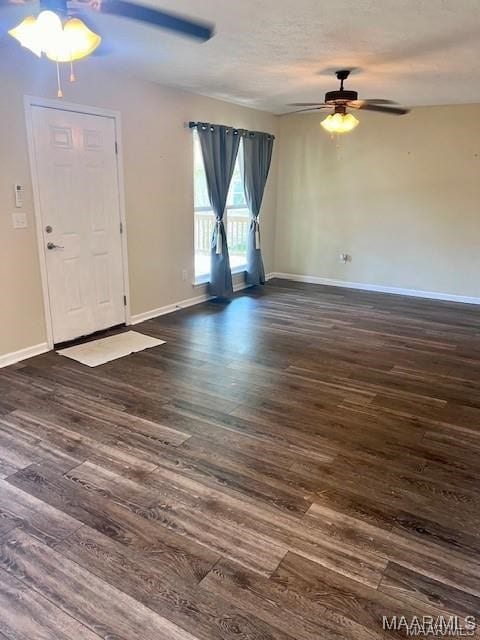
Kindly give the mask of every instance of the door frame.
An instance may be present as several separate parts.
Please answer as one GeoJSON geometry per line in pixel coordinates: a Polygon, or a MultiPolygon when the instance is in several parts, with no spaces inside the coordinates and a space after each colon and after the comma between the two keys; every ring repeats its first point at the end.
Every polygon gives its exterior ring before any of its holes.
{"type": "Polygon", "coordinates": [[[126,296],[125,313],[125,325],[131,325],[131,315],[128,260],[124,178],[123,167],[123,150],[121,132],[121,121],[120,112],[113,110],[54,100],[25,95],[24,99],[28,152],[33,192],[33,204],[36,227],[37,245],[41,277],[44,312],[48,348],[52,350],[54,346],[52,321],[48,282],[47,266],[44,248],[44,238],[41,214],[39,181],[36,166],[33,117],[33,107],[40,107],[89,115],[111,118],[114,124],[116,147],[116,163],[118,186],[118,205],[122,231],[120,235],[121,245],[124,295],[126,296]]]}

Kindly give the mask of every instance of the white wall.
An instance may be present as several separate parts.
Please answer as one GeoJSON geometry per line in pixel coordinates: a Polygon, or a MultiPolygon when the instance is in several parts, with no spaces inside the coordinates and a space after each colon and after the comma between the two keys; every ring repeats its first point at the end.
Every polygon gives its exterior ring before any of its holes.
{"type": "Polygon", "coordinates": [[[403,118],[357,111],[359,126],[351,133],[334,140],[318,125],[324,114],[292,115],[280,119],[280,141],[275,271],[384,286],[476,297],[480,296],[480,105],[418,108],[403,118]],[[340,252],[352,254],[352,263],[341,264],[338,257],[340,252]]]}
{"type": "MultiPolygon", "coordinates": [[[[65,101],[121,111],[124,160],[128,246],[132,313],[138,314],[199,295],[203,291],[192,287],[193,275],[193,168],[191,131],[184,128],[184,122],[191,120],[209,121],[276,133],[276,118],[266,113],[160,86],[102,70],[102,58],[92,58],[77,65],[78,83],[64,86],[65,101]],[[188,281],[182,281],[182,269],[188,269],[188,281]]],[[[0,65],[0,300],[1,309],[0,356],[44,342],[46,335],[33,213],[32,191],[28,158],[23,101],[24,94],[52,98],[56,92],[54,64],[39,61],[13,43],[1,48],[0,65]],[[13,211],[13,185],[17,181],[25,186],[25,204],[29,225],[28,229],[13,229],[11,215],[13,211]]],[[[262,212],[262,240],[266,270],[273,270],[276,185],[276,162],[274,158],[262,212]]]]}

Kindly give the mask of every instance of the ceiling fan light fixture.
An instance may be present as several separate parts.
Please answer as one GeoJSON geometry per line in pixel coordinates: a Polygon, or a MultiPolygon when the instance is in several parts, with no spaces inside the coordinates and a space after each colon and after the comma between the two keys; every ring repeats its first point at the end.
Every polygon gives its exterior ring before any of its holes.
{"type": "Polygon", "coordinates": [[[28,16],[18,25],[14,28],[8,31],[9,35],[18,41],[22,47],[29,49],[32,52],[39,57],[41,57],[42,51],[38,38],[37,27],[37,18],[33,16],[28,16]]]}
{"type": "Polygon", "coordinates": [[[30,16],[26,18],[16,27],[9,31],[10,35],[19,41],[22,46],[28,49],[40,57],[43,53],[51,60],[55,62],[71,62],[88,56],[98,47],[101,41],[101,37],[92,31],[79,18],[70,18],[63,25],[59,16],[53,11],[46,10],[39,13],[37,18],[30,16]]]}
{"type": "Polygon", "coordinates": [[[53,50],[47,49],[46,54],[48,58],[54,61],[65,62],[75,61],[86,57],[92,53],[101,43],[101,37],[89,29],[82,20],[75,18],[70,18],[64,25],[60,36],[53,50]]]}
{"type": "Polygon", "coordinates": [[[329,115],[319,124],[327,131],[332,134],[338,134],[350,132],[360,123],[352,114],[337,112],[329,115]]]}

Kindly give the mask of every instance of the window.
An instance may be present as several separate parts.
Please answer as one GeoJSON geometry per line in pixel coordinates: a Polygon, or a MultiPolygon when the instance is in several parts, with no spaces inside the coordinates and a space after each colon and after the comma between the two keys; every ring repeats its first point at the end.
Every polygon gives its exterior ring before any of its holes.
{"type": "MultiPolygon", "coordinates": [[[[194,130],[194,230],[195,264],[195,281],[207,281],[210,271],[211,240],[215,223],[215,217],[209,202],[206,180],[199,138],[194,130]]],[[[246,266],[246,245],[250,216],[245,198],[240,167],[243,160],[243,145],[241,141],[230,186],[224,218],[231,266],[232,272],[243,270],[246,266]]]]}

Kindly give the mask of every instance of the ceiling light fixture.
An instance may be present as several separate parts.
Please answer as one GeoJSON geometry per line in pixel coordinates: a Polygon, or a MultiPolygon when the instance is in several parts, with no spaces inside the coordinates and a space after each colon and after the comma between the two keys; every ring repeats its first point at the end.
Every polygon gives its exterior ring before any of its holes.
{"type": "Polygon", "coordinates": [[[71,63],[70,81],[74,82],[75,78],[73,71],[73,61],[79,60],[88,56],[98,47],[101,41],[101,37],[92,31],[78,18],[67,18],[64,22],[56,12],[49,10],[43,10],[37,17],[29,16],[23,20],[20,24],[8,32],[12,37],[19,41],[22,46],[28,49],[39,57],[43,55],[57,64],[58,98],[63,96],[60,84],[60,79],[58,63],[71,63]]]}
{"type": "Polygon", "coordinates": [[[352,114],[346,112],[345,108],[340,107],[336,107],[335,113],[327,116],[320,124],[325,130],[332,134],[338,134],[350,132],[360,123],[352,114]]]}

